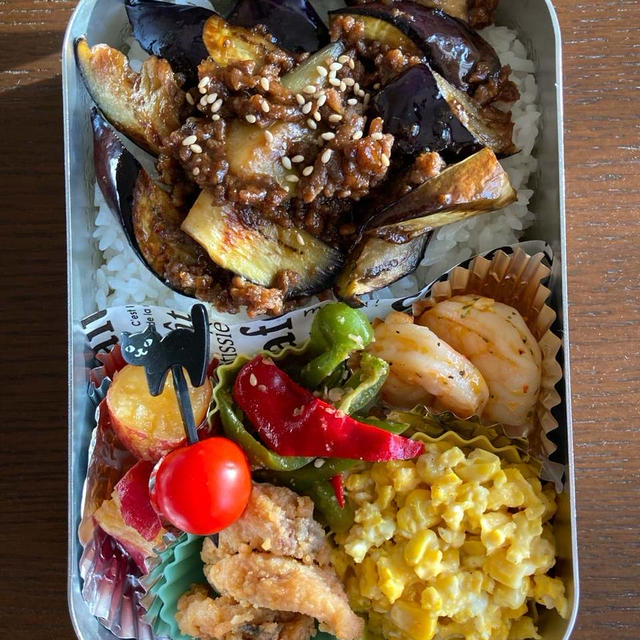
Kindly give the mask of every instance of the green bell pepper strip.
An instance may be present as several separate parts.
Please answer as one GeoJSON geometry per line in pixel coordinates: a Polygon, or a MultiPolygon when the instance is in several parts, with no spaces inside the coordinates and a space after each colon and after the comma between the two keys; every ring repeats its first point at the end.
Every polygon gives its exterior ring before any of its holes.
{"type": "Polygon", "coordinates": [[[389,366],[387,362],[367,352],[361,352],[360,357],[360,366],[342,388],[345,393],[337,406],[342,412],[352,415],[369,407],[376,399],[389,373],[389,366]]]}
{"type": "Polygon", "coordinates": [[[344,303],[340,302],[327,305],[319,309],[314,318],[310,333],[310,338],[307,348],[308,353],[315,357],[301,369],[301,383],[308,388],[315,389],[345,360],[350,356],[352,352],[364,349],[373,339],[373,330],[365,315],[361,312],[348,306],[344,303]]]}
{"type": "Polygon", "coordinates": [[[320,467],[310,465],[294,471],[277,471],[259,470],[254,475],[258,480],[286,486],[297,492],[310,497],[324,520],[331,530],[337,533],[347,531],[354,522],[354,514],[353,509],[348,502],[341,509],[331,482],[331,478],[362,463],[354,460],[336,459],[329,459],[320,467]]]}
{"type": "Polygon", "coordinates": [[[226,389],[217,389],[216,401],[223,430],[226,436],[242,447],[252,467],[260,467],[280,471],[290,471],[298,469],[308,464],[314,458],[298,456],[280,456],[260,443],[245,427],[242,421],[234,409],[230,391],[226,389]]]}

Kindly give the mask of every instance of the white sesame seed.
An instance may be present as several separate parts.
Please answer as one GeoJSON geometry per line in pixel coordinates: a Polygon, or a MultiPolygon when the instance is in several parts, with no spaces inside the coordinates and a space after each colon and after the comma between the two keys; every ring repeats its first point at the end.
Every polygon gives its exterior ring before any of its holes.
{"type": "Polygon", "coordinates": [[[195,103],[193,96],[190,93],[186,93],[186,100],[188,103],[189,104],[193,106],[195,103]]]}
{"type": "Polygon", "coordinates": [[[330,77],[329,79],[329,83],[334,86],[340,86],[341,82],[340,80],[335,77],[330,77]]]}
{"type": "Polygon", "coordinates": [[[252,124],[255,123],[256,123],[257,119],[255,115],[251,114],[247,114],[245,117],[246,121],[252,124]]]}
{"type": "Polygon", "coordinates": [[[380,89],[381,85],[379,82],[373,85],[373,89],[376,90],[380,89]]]}
{"type": "Polygon", "coordinates": [[[211,116],[212,121],[216,121],[220,120],[220,115],[216,113],[211,116]]]}
{"type": "Polygon", "coordinates": [[[356,93],[360,90],[360,86],[358,82],[357,82],[353,85],[353,89],[356,93]]]}
{"type": "Polygon", "coordinates": [[[199,167],[195,167],[192,171],[192,173],[194,176],[198,176],[200,173],[200,169],[199,167]]]}
{"type": "Polygon", "coordinates": [[[330,70],[338,72],[342,67],[343,66],[341,62],[334,62],[330,64],[330,70]]]}
{"type": "Polygon", "coordinates": [[[314,168],[312,165],[308,165],[310,166],[305,167],[302,172],[302,175],[306,177],[307,176],[311,175],[312,172],[313,174],[314,168]]]}
{"type": "Polygon", "coordinates": [[[249,382],[251,386],[256,386],[257,384],[257,379],[255,375],[253,373],[250,375],[249,382]]]}
{"type": "Polygon", "coordinates": [[[342,120],[342,115],[338,114],[331,114],[328,118],[329,122],[336,123],[342,120]]]}
{"type": "Polygon", "coordinates": [[[308,114],[310,113],[313,106],[314,105],[310,102],[307,102],[306,104],[302,106],[302,111],[304,114],[308,114]]]}
{"type": "Polygon", "coordinates": [[[205,76],[199,81],[198,86],[199,89],[203,87],[209,83],[210,79],[210,77],[209,76],[205,76]]]}
{"type": "Polygon", "coordinates": [[[336,136],[335,133],[331,132],[326,132],[322,134],[321,133],[321,138],[326,141],[329,141],[335,139],[336,136]]]}
{"type": "Polygon", "coordinates": [[[291,160],[292,163],[296,164],[304,162],[304,156],[299,154],[292,157],[291,160]]]}
{"type": "Polygon", "coordinates": [[[198,154],[202,153],[202,148],[200,145],[196,144],[192,144],[191,143],[190,148],[194,153],[198,154]]]}
{"type": "Polygon", "coordinates": [[[369,102],[372,94],[366,93],[363,100],[363,104],[366,106],[369,102]]]}
{"type": "Polygon", "coordinates": [[[388,167],[390,164],[390,160],[389,158],[385,153],[381,154],[381,161],[383,165],[383,166],[388,167]]]}
{"type": "Polygon", "coordinates": [[[297,233],[296,236],[297,242],[302,246],[306,245],[305,244],[305,241],[303,237],[300,233],[297,233]]]}
{"type": "Polygon", "coordinates": [[[318,99],[316,105],[317,103],[317,108],[319,108],[323,106],[326,102],[327,98],[326,94],[322,94],[318,99]]]}
{"type": "Polygon", "coordinates": [[[349,66],[351,70],[355,69],[355,61],[351,58],[349,58],[348,65],[349,66]]]}
{"type": "Polygon", "coordinates": [[[323,153],[321,157],[321,162],[324,164],[328,163],[333,153],[331,149],[326,149],[323,153]]]}
{"type": "Polygon", "coordinates": [[[261,106],[262,111],[265,113],[269,113],[270,110],[270,106],[268,102],[266,101],[262,101],[261,106]]]}
{"type": "Polygon", "coordinates": [[[364,97],[365,95],[365,91],[361,89],[358,89],[356,92],[354,89],[354,93],[359,97],[364,97]]]}
{"type": "Polygon", "coordinates": [[[362,138],[363,136],[363,131],[358,131],[353,135],[352,139],[354,140],[358,140],[362,138]]]}
{"type": "Polygon", "coordinates": [[[197,142],[197,136],[195,135],[190,135],[186,137],[182,140],[182,145],[187,146],[189,146],[197,142]]]}
{"type": "Polygon", "coordinates": [[[348,77],[343,80],[346,85],[352,87],[355,85],[355,81],[353,78],[349,77],[348,77]]]}
{"type": "Polygon", "coordinates": [[[218,97],[217,93],[212,93],[214,94],[209,94],[207,97],[207,102],[208,104],[212,104],[216,101],[218,97]]]}
{"type": "Polygon", "coordinates": [[[223,101],[220,97],[211,107],[212,114],[213,113],[215,113],[219,111],[222,106],[223,102],[223,101]]]}
{"type": "Polygon", "coordinates": [[[298,93],[296,95],[296,99],[299,105],[301,106],[305,104],[306,100],[304,96],[302,94],[298,93]]]}
{"type": "Polygon", "coordinates": [[[325,460],[320,458],[316,458],[318,459],[314,460],[314,467],[319,468],[320,468],[325,464],[325,460]]]}
{"type": "Polygon", "coordinates": [[[317,129],[317,125],[315,121],[311,118],[310,118],[308,119],[307,120],[307,124],[312,130],[316,130],[317,129]]]}
{"type": "Polygon", "coordinates": [[[347,104],[353,106],[355,106],[357,103],[358,102],[356,98],[351,98],[347,100],[347,104]]]}
{"type": "Polygon", "coordinates": [[[293,183],[297,183],[299,181],[299,177],[298,176],[294,174],[289,174],[291,175],[287,175],[285,179],[289,182],[293,183]]]}
{"type": "Polygon", "coordinates": [[[338,62],[343,64],[348,62],[350,58],[350,56],[343,54],[338,57],[338,62]]]}
{"type": "Polygon", "coordinates": [[[308,85],[304,88],[303,92],[309,94],[313,94],[315,93],[317,89],[315,85],[308,85]]]}
{"type": "Polygon", "coordinates": [[[377,141],[382,140],[383,136],[384,135],[380,132],[375,132],[370,136],[373,140],[377,141]]]}
{"type": "Polygon", "coordinates": [[[318,122],[322,121],[321,120],[321,114],[317,111],[316,110],[313,114],[313,118],[318,122]]]}
{"type": "Polygon", "coordinates": [[[270,144],[273,142],[274,138],[273,134],[268,130],[265,130],[264,133],[266,139],[269,144],[270,144]]]}
{"type": "Polygon", "coordinates": [[[322,77],[326,77],[328,75],[328,71],[327,70],[324,66],[318,65],[316,68],[317,73],[322,77]]]}
{"type": "Polygon", "coordinates": [[[260,84],[262,88],[266,91],[269,91],[270,87],[270,81],[265,77],[261,77],[260,80],[260,84]]]}
{"type": "Polygon", "coordinates": [[[206,106],[207,104],[207,97],[208,96],[204,95],[200,98],[199,104],[202,106],[206,106]]]}
{"type": "Polygon", "coordinates": [[[292,169],[292,165],[291,160],[286,156],[281,157],[281,162],[285,169],[290,170],[292,169]]]}
{"type": "Polygon", "coordinates": [[[346,83],[343,81],[341,81],[339,87],[340,91],[342,91],[342,92],[346,91],[347,87],[346,83]]]}

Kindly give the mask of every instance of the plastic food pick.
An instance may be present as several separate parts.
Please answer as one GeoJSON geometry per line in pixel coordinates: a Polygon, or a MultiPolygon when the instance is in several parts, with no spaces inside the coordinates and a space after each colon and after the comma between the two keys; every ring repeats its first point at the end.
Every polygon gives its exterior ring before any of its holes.
{"type": "Polygon", "coordinates": [[[198,442],[195,420],[183,368],[186,370],[193,386],[198,387],[204,383],[206,377],[209,351],[209,338],[208,317],[205,307],[201,304],[195,304],[191,310],[193,330],[183,328],[175,329],[163,337],[156,331],[155,324],[150,323],[146,330],[138,334],[122,333],[122,356],[127,363],[144,367],[150,394],[155,397],[161,393],[169,370],[171,371],[176,392],[181,415],[189,444],[198,442]]]}

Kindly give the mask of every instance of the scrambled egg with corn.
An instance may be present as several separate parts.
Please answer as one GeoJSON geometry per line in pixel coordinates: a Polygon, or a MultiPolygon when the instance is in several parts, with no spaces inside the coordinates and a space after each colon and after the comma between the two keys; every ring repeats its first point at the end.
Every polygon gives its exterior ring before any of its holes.
{"type": "Polygon", "coordinates": [[[555,546],[550,520],[556,509],[553,487],[543,487],[531,465],[507,463],[491,452],[475,448],[467,454],[456,446],[442,442],[425,444],[425,453],[416,460],[378,463],[366,471],[349,475],[345,484],[355,511],[355,524],[345,533],[337,536],[338,547],[334,561],[355,610],[367,614],[369,630],[397,640],[425,640],[463,637],[469,640],[519,640],[539,638],[529,606],[534,602],[556,610],[565,618],[569,613],[562,580],[546,575],[555,562],[555,546]]]}

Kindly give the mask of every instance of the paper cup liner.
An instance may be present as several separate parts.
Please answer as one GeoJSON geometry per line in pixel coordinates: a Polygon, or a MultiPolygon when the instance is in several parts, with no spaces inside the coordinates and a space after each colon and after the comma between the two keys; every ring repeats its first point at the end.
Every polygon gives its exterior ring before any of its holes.
{"type": "Polygon", "coordinates": [[[200,556],[203,538],[190,534],[182,534],[175,542],[159,553],[157,564],[139,581],[146,592],[140,603],[145,610],[144,619],[152,628],[156,636],[169,637],[173,640],[192,640],[191,636],[181,634],[175,618],[179,598],[195,583],[207,583],[203,570],[203,563],[200,556]]]}
{"type": "Polygon", "coordinates": [[[546,458],[558,447],[547,437],[549,433],[559,425],[550,410],[561,402],[561,398],[555,387],[562,377],[562,371],[557,356],[562,342],[549,330],[557,315],[546,303],[551,291],[541,283],[550,275],[550,269],[543,264],[544,252],[530,256],[519,247],[510,255],[501,250],[492,254],[490,258],[478,256],[471,261],[468,268],[456,267],[448,273],[446,279],[436,283],[431,287],[429,299],[414,304],[415,316],[433,304],[459,295],[474,294],[494,299],[515,308],[522,316],[526,324],[540,346],[542,354],[542,372],[541,387],[536,406],[532,426],[522,427],[504,427],[510,437],[526,437],[529,441],[531,453],[546,458]]]}
{"type": "Polygon", "coordinates": [[[144,610],[141,605],[140,601],[144,591],[138,581],[139,571],[132,559],[119,546],[112,537],[107,534],[100,528],[96,527],[91,538],[86,544],[79,564],[80,572],[83,582],[82,595],[90,611],[101,623],[118,638],[136,638],[140,640],[154,640],[154,634],[151,626],[143,618],[144,610]]]}

